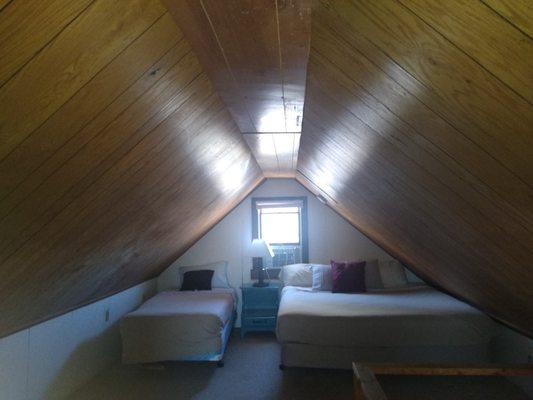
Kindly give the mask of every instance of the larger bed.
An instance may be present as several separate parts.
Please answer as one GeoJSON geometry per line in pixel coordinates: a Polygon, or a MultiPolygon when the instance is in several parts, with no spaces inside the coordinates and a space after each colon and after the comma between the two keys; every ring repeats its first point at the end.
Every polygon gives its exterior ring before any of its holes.
{"type": "Polygon", "coordinates": [[[396,290],[379,291],[357,294],[349,294],[314,291],[309,288],[287,286],[282,292],[277,322],[277,336],[282,345],[282,366],[337,368],[349,369],[352,361],[368,362],[483,362],[488,360],[488,344],[496,332],[496,325],[491,319],[470,306],[432,288],[423,285],[396,290]]]}

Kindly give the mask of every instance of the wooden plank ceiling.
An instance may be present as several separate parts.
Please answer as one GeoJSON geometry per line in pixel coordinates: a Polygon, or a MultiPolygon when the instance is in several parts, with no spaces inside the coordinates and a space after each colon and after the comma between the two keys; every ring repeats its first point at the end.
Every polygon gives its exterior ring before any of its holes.
{"type": "Polygon", "coordinates": [[[533,335],[533,81],[532,2],[524,1],[359,0],[345,1],[323,0],[313,9],[311,49],[308,66],[304,120],[299,154],[297,179],[313,191],[326,197],[331,205],[363,232],[423,277],[528,335],[533,335]]]}
{"type": "Polygon", "coordinates": [[[13,0],[0,5],[0,272],[0,337],[71,309],[132,286],[156,275],[202,235],[252,190],[262,180],[262,174],[226,107],[216,94],[193,52],[164,6],[157,0],[110,1],[106,0],[13,0]]]}
{"type": "Polygon", "coordinates": [[[188,39],[217,90],[233,116],[240,130],[266,176],[271,177],[294,177],[300,136],[305,92],[306,70],[309,50],[311,11],[311,0],[163,0],[188,39]]]}

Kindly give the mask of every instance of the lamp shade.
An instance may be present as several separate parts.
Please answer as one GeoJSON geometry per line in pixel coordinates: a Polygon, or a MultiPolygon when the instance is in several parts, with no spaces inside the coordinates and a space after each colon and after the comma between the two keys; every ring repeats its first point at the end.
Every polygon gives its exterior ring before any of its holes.
{"type": "Polygon", "coordinates": [[[253,239],[251,246],[250,255],[252,257],[273,257],[274,253],[271,246],[263,239],[253,239]]]}

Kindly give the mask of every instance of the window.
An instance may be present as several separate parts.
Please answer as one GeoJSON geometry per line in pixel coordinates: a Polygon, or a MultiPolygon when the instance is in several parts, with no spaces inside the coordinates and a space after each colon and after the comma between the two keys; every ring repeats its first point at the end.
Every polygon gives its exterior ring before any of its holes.
{"type": "Polygon", "coordinates": [[[269,243],[274,244],[300,244],[300,211],[299,207],[288,207],[268,207],[259,209],[259,218],[260,238],[262,238],[269,243]]]}
{"type": "Polygon", "coordinates": [[[308,257],[307,242],[307,199],[304,197],[286,197],[282,198],[252,198],[253,230],[253,238],[261,238],[270,243],[274,251],[275,256],[272,261],[267,260],[267,266],[278,267],[289,264],[307,262],[308,257]]]}

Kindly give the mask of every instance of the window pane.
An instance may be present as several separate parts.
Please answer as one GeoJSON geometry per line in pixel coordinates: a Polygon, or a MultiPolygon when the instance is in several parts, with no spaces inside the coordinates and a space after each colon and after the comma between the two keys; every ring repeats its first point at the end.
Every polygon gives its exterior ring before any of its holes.
{"type": "Polygon", "coordinates": [[[298,213],[300,208],[296,207],[269,207],[267,208],[263,208],[259,211],[264,214],[281,213],[298,213]]]}
{"type": "Polygon", "coordinates": [[[299,213],[279,213],[273,214],[261,212],[261,237],[270,243],[300,243],[299,213]]]}

